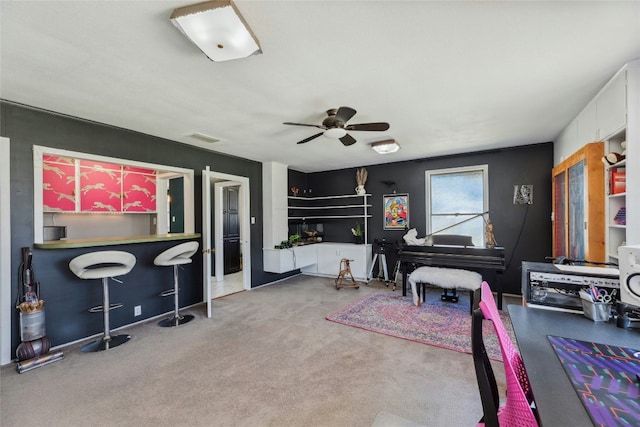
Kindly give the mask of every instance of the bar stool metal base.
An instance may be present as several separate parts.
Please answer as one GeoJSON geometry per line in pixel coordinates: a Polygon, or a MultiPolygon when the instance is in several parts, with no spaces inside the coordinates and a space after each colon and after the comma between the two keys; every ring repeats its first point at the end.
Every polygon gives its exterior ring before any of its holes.
{"type": "Polygon", "coordinates": [[[175,315],[171,317],[158,322],[158,325],[162,327],[169,327],[178,326],[189,322],[194,319],[194,315],[183,315],[175,316],[175,315]]]}
{"type": "Polygon", "coordinates": [[[81,347],[81,352],[95,352],[107,350],[118,346],[125,343],[130,340],[131,336],[129,335],[117,335],[115,336],[111,336],[110,339],[106,339],[102,338],[87,344],[81,347]]]}

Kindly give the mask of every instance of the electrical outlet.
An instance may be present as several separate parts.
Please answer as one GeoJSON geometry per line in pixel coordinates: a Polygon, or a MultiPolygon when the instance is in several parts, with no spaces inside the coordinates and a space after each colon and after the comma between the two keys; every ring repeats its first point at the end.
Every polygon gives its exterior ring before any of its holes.
{"type": "Polygon", "coordinates": [[[141,314],[141,305],[138,305],[134,307],[134,316],[140,316],[141,314]]]}

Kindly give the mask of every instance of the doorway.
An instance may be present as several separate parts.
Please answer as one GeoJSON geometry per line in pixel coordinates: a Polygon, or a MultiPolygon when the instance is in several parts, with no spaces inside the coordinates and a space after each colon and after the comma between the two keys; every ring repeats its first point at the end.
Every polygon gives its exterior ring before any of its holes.
{"type": "Polygon", "coordinates": [[[249,178],[215,172],[207,166],[203,173],[203,295],[207,305],[207,315],[211,318],[211,299],[251,288],[250,229],[249,203],[250,199],[249,178]]]}
{"type": "Polygon", "coordinates": [[[222,191],[223,195],[222,216],[223,246],[224,270],[223,275],[227,276],[234,273],[240,272],[242,268],[241,258],[240,235],[239,208],[239,186],[233,186],[223,187],[222,191]]]}
{"type": "Polygon", "coordinates": [[[214,270],[212,274],[211,285],[212,290],[211,295],[212,299],[232,294],[244,290],[244,278],[242,261],[243,257],[243,247],[242,240],[244,233],[241,220],[243,208],[241,201],[242,185],[237,181],[215,181],[212,196],[213,215],[212,219],[213,225],[213,235],[215,244],[214,261],[214,270]]]}

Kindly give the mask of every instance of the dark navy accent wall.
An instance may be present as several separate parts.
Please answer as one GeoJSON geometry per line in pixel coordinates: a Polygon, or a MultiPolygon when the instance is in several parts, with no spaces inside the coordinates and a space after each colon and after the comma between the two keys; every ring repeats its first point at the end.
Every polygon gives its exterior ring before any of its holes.
{"type": "MultiPolygon", "coordinates": [[[[489,194],[490,218],[494,225],[495,236],[499,246],[505,246],[508,268],[503,277],[504,291],[520,295],[520,266],[522,260],[545,262],[543,257],[551,255],[551,170],[553,166],[553,144],[549,142],[505,149],[410,161],[367,166],[368,178],[365,188],[370,195],[371,213],[368,230],[368,244],[383,238],[390,242],[401,241],[404,232],[399,230],[383,230],[383,212],[382,199],[384,194],[409,193],[409,227],[417,229],[419,237],[425,237],[426,230],[425,171],[487,164],[489,171],[489,194]],[[534,203],[530,205],[513,205],[513,188],[514,184],[534,184],[534,203]]],[[[300,188],[311,189],[313,196],[354,194],[356,168],[305,174],[295,171],[289,171],[289,181],[300,188]]],[[[350,230],[356,220],[325,220],[324,225],[325,241],[353,242],[350,230]]],[[[393,268],[396,256],[388,255],[389,269],[393,268]]]]}
{"type": "MultiPolygon", "coordinates": [[[[176,142],[110,126],[0,101],[0,135],[11,139],[11,239],[12,277],[16,278],[21,258],[21,247],[33,247],[33,175],[33,145],[37,145],[92,154],[190,169],[194,169],[195,231],[201,233],[202,200],[201,171],[208,165],[215,171],[250,178],[250,215],[256,218],[256,224],[251,225],[252,288],[287,276],[264,272],[262,252],[262,163],[216,153],[176,142]]],[[[93,251],[97,248],[87,248],[82,250],[34,250],[33,262],[43,297],[46,301],[46,320],[47,334],[56,346],[100,332],[101,314],[86,313],[86,309],[101,303],[99,282],[91,284],[74,277],[68,270],[68,261],[75,255],[93,251]]],[[[125,278],[125,284],[112,283],[112,300],[124,303],[126,307],[112,312],[112,326],[116,327],[167,312],[172,308],[170,298],[157,297],[158,289],[170,288],[172,273],[169,269],[152,266],[153,257],[166,247],[159,243],[126,245],[120,247],[141,256],[133,272],[125,278]],[[133,318],[133,305],[143,304],[143,316],[133,318]]],[[[202,301],[202,258],[195,255],[191,264],[181,271],[182,289],[181,305],[191,305],[202,301]]],[[[19,343],[18,312],[14,310],[13,317],[12,346],[14,351],[19,343]]],[[[12,302],[17,298],[17,282],[12,278],[12,302]]],[[[100,249],[113,249],[111,245],[100,249]]]]}
{"type": "MultiPolygon", "coordinates": [[[[130,160],[194,169],[195,231],[200,234],[202,221],[201,172],[208,165],[215,171],[249,178],[251,185],[250,215],[257,220],[251,227],[252,288],[296,273],[275,274],[263,272],[263,224],[262,165],[258,162],[220,154],[172,141],[110,126],[0,101],[0,135],[11,139],[11,200],[12,278],[17,277],[22,247],[33,245],[33,145],[38,145],[130,160]]],[[[368,241],[383,237],[390,241],[402,239],[402,231],[382,231],[382,196],[395,190],[410,194],[410,225],[418,229],[420,237],[425,234],[425,202],[424,171],[433,169],[484,164],[489,164],[491,218],[494,224],[498,243],[506,248],[509,269],[505,275],[506,291],[520,293],[519,260],[542,261],[551,251],[551,172],[553,156],[552,143],[544,143],[522,147],[445,157],[368,166],[367,192],[372,194],[368,241]],[[512,204],[513,184],[534,184],[534,204],[528,207],[512,204]],[[395,188],[381,181],[395,181],[395,188]],[[522,235],[516,248],[522,223],[522,235]]],[[[101,303],[101,285],[78,279],[68,270],[68,261],[75,256],[98,249],[34,250],[33,264],[46,304],[47,334],[55,346],[102,332],[101,315],[86,312],[87,308],[101,303]]],[[[100,249],[120,249],[132,252],[139,258],[136,268],[125,278],[125,284],[111,283],[112,302],[124,302],[126,307],[112,312],[113,328],[171,311],[171,299],[157,296],[160,291],[171,287],[171,269],[155,267],[152,262],[156,254],[178,242],[153,243],[104,247],[100,249]],[[133,318],[133,305],[143,305],[142,316],[133,318]]],[[[289,170],[289,182],[302,190],[312,190],[306,195],[315,196],[354,193],[356,168],[307,174],[289,170]]],[[[194,255],[193,262],[181,271],[181,305],[191,305],[202,301],[202,258],[194,255]]],[[[352,242],[350,230],[355,220],[324,222],[326,241],[352,242]]],[[[12,344],[14,351],[19,342],[18,312],[14,309],[13,318],[12,344]]],[[[17,282],[11,282],[12,301],[17,298],[17,282]]]]}
{"type": "MultiPolygon", "coordinates": [[[[152,317],[173,310],[173,296],[163,297],[159,295],[162,291],[173,289],[173,267],[153,267],[153,260],[161,252],[185,241],[170,241],[142,244],[117,245],[99,248],[88,248],[45,250],[33,249],[33,263],[37,279],[41,284],[41,297],[46,303],[47,335],[54,345],[68,342],[103,331],[102,314],[87,312],[89,307],[102,305],[102,286],[100,280],[83,280],[76,277],[68,268],[69,260],[85,253],[102,250],[119,250],[129,252],[136,256],[136,265],[129,274],[116,278],[124,283],[109,281],[110,303],[124,303],[124,307],[110,311],[110,323],[112,329],[152,317]],[[142,305],[142,316],[134,317],[133,308],[136,305],[142,305]]],[[[179,297],[181,307],[201,300],[202,289],[196,262],[180,267],[179,274],[181,288],[179,297]]]]}

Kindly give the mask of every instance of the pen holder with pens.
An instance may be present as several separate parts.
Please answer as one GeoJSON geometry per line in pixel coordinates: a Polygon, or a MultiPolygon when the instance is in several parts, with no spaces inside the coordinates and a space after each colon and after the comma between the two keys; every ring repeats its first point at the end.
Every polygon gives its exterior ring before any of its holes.
{"type": "Polygon", "coordinates": [[[594,321],[607,321],[610,319],[611,313],[612,304],[603,302],[593,302],[582,299],[581,301],[585,317],[586,317],[594,321]]]}
{"type": "Polygon", "coordinates": [[[608,321],[611,316],[612,305],[616,292],[614,289],[611,294],[606,290],[599,290],[592,286],[588,289],[579,290],[584,316],[594,321],[608,321]]]}

